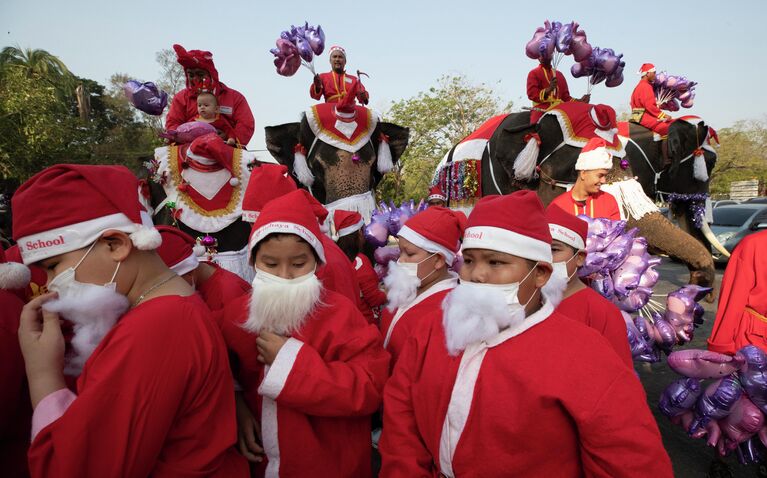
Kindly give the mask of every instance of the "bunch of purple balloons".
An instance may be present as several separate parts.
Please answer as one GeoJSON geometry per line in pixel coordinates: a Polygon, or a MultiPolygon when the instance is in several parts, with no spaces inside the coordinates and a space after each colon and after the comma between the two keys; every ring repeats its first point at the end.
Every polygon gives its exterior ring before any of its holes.
{"type": "Polygon", "coordinates": [[[767,426],[764,421],[767,410],[767,355],[758,347],[749,345],[739,350],[734,356],[696,349],[674,352],[668,356],[669,367],[685,377],[670,384],[662,393],[659,403],[659,410],[675,423],[681,425],[693,439],[706,437],[708,445],[717,448],[721,456],[738,449],[738,456],[744,463],[753,460],[754,441],[759,440],[767,447],[767,426]],[[706,386],[702,380],[715,379],[706,386]]]}
{"type": "Polygon", "coordinates": [[[142,83],[135,80],[129,80],[123,86],[123,90],[128,100],[134,107],[143,112],[155,116],[160,116],[163,112],[168,103],[168,94],[160,89],[152,82],[146,82],[142,83]]]}
{"type": "Polygon", "coordinates": [[[302,64],[315,74],[313,60],[315,55],[320,55],[325,49],[325,35],[320,25],[313,27],[306,22],[303,26],[291,26],[290,30],[282,31],[276,42],[276,47],[269,51],[275,56],[274,63],[277,69],[277,73],[283,76],[293,76],[302,64]]]}
{"type": "Polygon", "coordinates": [[[615,87],[621,85],[624,79],[623,73],[626,62],[622,61],[623,54],[616,54],[613,49],[607,48],[593,47],[590,55],[583,60],[575,64],[571,68],[571,73],[575,78],[588,77],[588,92],[590,93],[592,87],[604,81],[607,87],[615,87]]]}
{"type": "Polygon", "coordinates": [[[691,108],[694,104],[696,82],[689,80],[683,76],[678,76],[670,75],[665,72],[660,72],[656,76],[653,82],[653,88],[655,93],[657,106],[662,109],[673,112],[683,108],[691,108]]]}
{"type": "Polygon", "coordinates": [[[532,39],[528,42],[525,48],[526,55],[532,59],[542,59],[546,62],[551,62],[554,70],[565,55],[572,55],[577,63],[586,59],[591,55],[592,49],[583,30],[579,30],[578,22],[563,23],[556,21],[550,22],[546,20],[543,27],[537,27],[532,39]]]}
{"type": "Polygon", "coordinates": [[[419,212],[425,210],[427,206],[422,200],[417,205],[412,199],[397,206],[391,201],[388,205],[384,202],[381,202],[378,207],[372,214],[371,221],[364,229],[364,235],[368,243],[378,248],[386,246],[388,242],[389,235],[396,236],[406,221],[419,212]]]}

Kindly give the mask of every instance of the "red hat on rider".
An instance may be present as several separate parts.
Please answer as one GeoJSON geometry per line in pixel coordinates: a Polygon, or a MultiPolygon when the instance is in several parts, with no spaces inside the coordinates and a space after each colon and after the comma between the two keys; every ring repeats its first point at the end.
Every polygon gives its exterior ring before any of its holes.
{"type": "MultiPolygon", "coordinates": [[[[212,53],[208,51],[198,50],[190,50],[188,51],[178,44],[174,44],[173,48],[177,55],[177,62],[184,68],[185,72],[189,69],[201,69],[207,71],[211,78],[212,82],[211,86],[215,89],[218,85],[219,81],[218,73],[212,59],[212,53]]],[[[193,87],[189,83],[188,76],[186,87],[193,87]]]]}
{"type": "Polygon", "coordinates": [[[267,164],[263,164],[252,171],[243,199],[242,206],[242,217],[245,222],[255,222],[260,212],[267,203],[272,200],[298,189],[293,179],[289,176],[287,167],[283,165],[267,164]]]}
{"type": "Polygon", "coordinates": [[[641,66],[639,71],[638,74],[639,74],[643,77],[649,73],[652,72],[656,71],[655,65],[650,63],[646,63],[641,66]]]}
{"type": "Polygon", "coordinates": [[[345,58],[346,56],[346,52],[344,48],[338,45],[334,45],[330,47],[328,55],[330,56],[331,55],[335,52],[339,52],[344,55],[345,58]]]}
{"type": "Polygon", "coordinates": [[[239,185],[238,173],[234,170],[235,165],[239,166],[239,162],[234,162],[234,148],[226,144],[224,140],[214,133],[210,133],[195,138],[190,145],[186,153],[189,165],[194,169],[205,171],[225,169],[231,174],[230,185],[235,186],[239,185]]]}
{"type": "Polygon", "coordinates": [[[549,224],[549,229],[553,240],[557,240],[566,244],[578,250],[585,250],[588,231],[588,223],[578,217],[568,213],[556,205],[549,205],[545,212],[547,220],[549,224]]]}
{"type": "Polygon", "coordinates": [[[602,137],[595,137],[590,139],[588,143],[583,148],[577,159],[575,166],[575,170],[580,171],[585,170],[608,169],[612,169],[612,155],[607,149],[607,143],[602,137]]]}

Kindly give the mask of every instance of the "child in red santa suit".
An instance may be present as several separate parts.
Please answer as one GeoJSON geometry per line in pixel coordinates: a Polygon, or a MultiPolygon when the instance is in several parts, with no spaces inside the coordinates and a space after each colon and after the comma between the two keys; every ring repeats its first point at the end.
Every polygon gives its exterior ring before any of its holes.
{"type": "Polygon", "coordinates": [[[252,293],[239,299],[223,310],[221,325],[226,342],[236,357],[236,378],[243,391],[238,400],[241,452],[255,464],[255,476],[304,476],[371,477],[370,452],[371,416],[380,406],[383,388],[388,372],[389,356],[382,347],[380,335],[374,326],[367,323],[353,302],[340,294],[324,288],[315,274],[316,268],[326,260],[319,224],[303,191],[296,190],[267,203],[258,215],[250,237],[251,261],[256,271],[252,293]]]}
{"type": "Polygon", "coordinates": [[[139,200],[139,180],[124,166],[61,165],[44,169],[21,186],[13,197],[14,235],[25,264],[37,264],[49,271],[48,293],[35,298],[24,307],[18,332],[34,411],[28,460],[31,476],[244,476],[247,472],[246,462],[232,449],[237,437],[231,378],[225,345],[205,305],[184,280],[168,269],[155,251],[161,239],[139,200]],[[60,317],[74,323],[73,354],[65,356],[60,317]],[[65,387],[64,368],[78,375],[76,394],[65,387]]]}
{"type": "Polygon", "coordinates": [[[633,370],[633,362],[628,339],[625,321],[617,306],[583,283],[577,274],[578,268],[584,264],[586,259],[586,242],[588,231],[588,224],[583,220],[566,212],[555,205],[550,205],[545,212],[552,238],[553,274],[551,283],[567,283],[563,298],[556,311],[581,322],[596,330],[609,341],[611,346],[626,365],[633,370]]]}
{"type": "Polygon", "coordinates": [[[227,119],[220,115],[217,99],[213,93],[206,91],[198,93],[197,100],[197,107],[198,115],[194,120],[211,124],[212,126],[216,128],[217,132],[229,145],[234,146],[237,144],[236,134],[231,124],[227,119]]]}
{"type": "Polygon", "coordinates": [[[444,299],[443,310],[433,314],[408,339],[385,389],[383,434],[379,448],[382,455],[381,477],[445,476],[604,477],[672,477],[672,469],[640,383],[596,331],[554,311],[562,289],[540,292],[552,273],[551,238],[541,202],[532,191],[482,198],[470,214],[462,245],[464,263],[460,271],[461,283],[444,299]]]}

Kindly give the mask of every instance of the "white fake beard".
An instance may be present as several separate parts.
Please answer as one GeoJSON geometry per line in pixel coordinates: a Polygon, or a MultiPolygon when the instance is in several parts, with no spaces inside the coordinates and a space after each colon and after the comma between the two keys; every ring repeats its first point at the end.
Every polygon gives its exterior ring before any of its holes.
{"type": "Polygon", "coordinates": [[[290,335],[298,331],[303,325],[308,317],[320,303],[322,285],[318,278],[314,274],[301,283],[293,284],[265,283],[254,283],[251,295],[248,320],[242,326],[247,330],[254,333],[259,333],[263,330],[280,335],[290,335]]]}
{"type": "Polygon", "coordinates": [[[452,356],[456,356],[464,350],[471,344],[491,339],[507,328],[519,325],[525,318],[525,311],[523,306],[519,304],[509,304],[505,295],[500,289],[469,282],[462,282],[452,291],[448,294],[442,304],[443,312],[443,324],[448,352],[452,356]]]}
{"type": "Polygon", "coordinates": [[[563,295],[568,286],[569,280],[566,275],[563,277],[553,272],[549,279],[541,289],[541,292],[544,302],[550,304],[555,308],[560,304],[563,298],[563,295]]]}
{"type": "Polygon", "coordinates": [[[405,268],[395,261],[391,261],[388,265],[388,272],[383,281],[387,291],[387,296],[388,300],[387,307],[388,311],[393,311],[414,301],[417,295],[417,290],[421,283],[420,279],[409,274],[405,268]]]}
{"type": "Polygon", "coordinates": [[[64,373],[73,376],[77,376],[81,373],[85,363],[103,338],[111,329],[117,321],[129,308],[130,304],[127,297],[117,292],[111,287],[88,284],[88,287],[83,287],[75,297],[64,296],[47,302],[42,306],[45,310],[57,313],[63,318],[72,322],[74,335],[71,341],[73,351],[66,359],[64,373]]]}

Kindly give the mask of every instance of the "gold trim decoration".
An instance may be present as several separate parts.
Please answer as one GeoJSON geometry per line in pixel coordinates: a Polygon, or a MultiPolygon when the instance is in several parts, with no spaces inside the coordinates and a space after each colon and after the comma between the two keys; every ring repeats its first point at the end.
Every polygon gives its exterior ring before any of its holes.
{"type": "MultiPolygon", "coordinates": [[[[238,206],[241,192],[242,184],[236,186],[232,186],[232,193],[228,203],[225,207],[211,211],[206,210],[199,206],[186,192],[179,190],[179,185],[183,183],[183,179],[179,167],[179,147],[175,145],[170,145],[169,152],[168,165],[173,185],[176,190],[179,200],[190,207],[192,211],[202,216],[209,217],[221,217],[233,213],[238,206]]],[[[239,180],[241,169],[241,150],[237,148],[233,148],[233,153],[232,176],[239,180]]]]}

